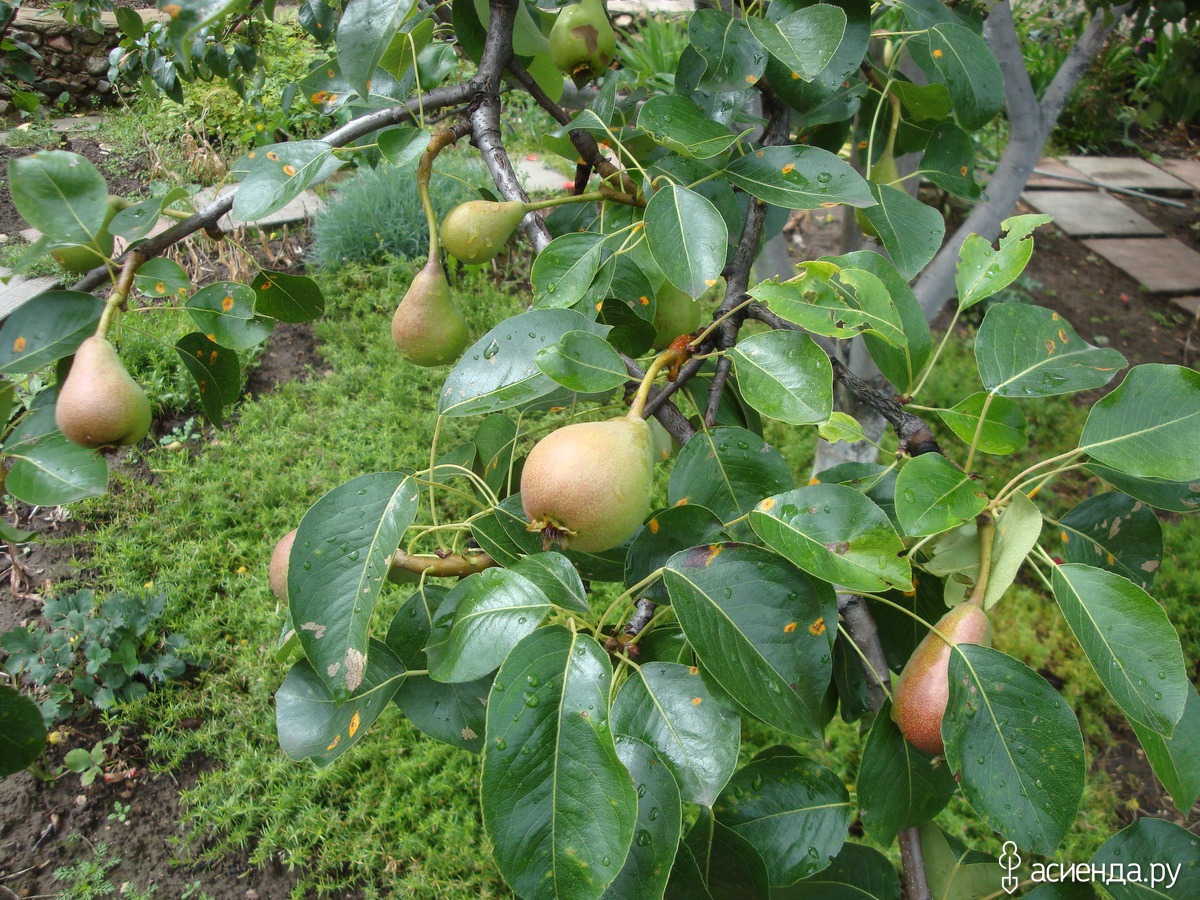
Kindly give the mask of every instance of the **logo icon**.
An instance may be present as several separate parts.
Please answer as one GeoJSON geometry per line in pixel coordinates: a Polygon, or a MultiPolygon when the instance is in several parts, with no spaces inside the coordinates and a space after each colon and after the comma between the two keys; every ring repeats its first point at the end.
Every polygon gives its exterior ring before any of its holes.
{"type": "Polygon", "coordinates": [[[1003,843],[1002,854],[998,859],[999,864],[1006,872],[1001,881],[1001,885],[1006,892],[1010,894],[1014,893],[1018,886],[1020,880],[1013,873],[1021,865],[1021,859],[1017,851],[1017,845],[1011,840],[1003,843]]]}

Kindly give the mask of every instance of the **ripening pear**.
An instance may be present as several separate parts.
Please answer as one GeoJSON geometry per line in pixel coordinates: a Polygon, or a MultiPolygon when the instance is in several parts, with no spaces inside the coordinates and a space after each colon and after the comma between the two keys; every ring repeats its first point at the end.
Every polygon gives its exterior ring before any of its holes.
{"type": "Polygon", "coordinates": [[[581,2],[562,8],[549,34],[549,48],[552,61],[561,73],[570,77],[579,87],[595,78],[608,67],[616,52],[616,36],[610,23],[602,0],[579,0],[581,2]]]}
{"type": "Polygon", "coordinates": [[[531,530],[541,532],[546,549],[552,544],[581,551],[598,552],[614,547],[630,537],[649,513],[653,474],[653,437],[645,418],[632,414],[604,421],[569,424],[549,434],[536,444],[525,462],[521,479],[521,499],[531,530]]]}
{"type": "Polygon", "coordinates": [[[148,433],[152,417],[150,404],[144,392],[128,373],[112,345],[105,337],[93,336],[84,340],[77,349],[67,377],[61,387],[55,409],[56,424],[61,432],[71,441],[90,448],[119,444],[125,445],[138,443],[148,433]]]}
{"type": "Polygon", "coordinates": [[[468,265],[477,265],[488,261],[495,257],[504,246],[528,211],[526,205],[519,201],[496,202],[481,200],[463,202],[449,211],[440,226],[439,233],[442,244],[451,255],[468,265]]]}
{"type": "Polygon", "coordinates": [[[967,600],[954,607],[939,620],[936,627],[950,643],[932,631],[917,646],[894,686],[892,716],[908,742],[927,753],[940,755],[944,750],[941,728],[949,694],[948,670],[952,644],[969,643],[991,646],[991,627],[987,616],[980,607],[967,600]]]}
{"type": "Polygon", "coordinates": [[[51,256],[66,270],[74,274],[84,274],[101,265],[112,256],[115,244],[115,238],[107,228],[116,213],[130,205],[123,198],[110,194],[102,226],[94,236],[93,243],[85,245],[70,245],[58,247],[51,250],[51,256]]]}
{"type": "MultiPolygon", "coordinates": [[[[900,175],[893,151],[889,146],[868,170],[868,180],[879,185],[891,185],[900,180],[900,175]]],[[[879,237],[878,232],[868,219],[864,210],[855,209],[855,221],[863,233],[871,237],[879,237]]]]}
{"type": "Polygon", "coordinates": [[[297,529],[293,529],[282,537],[277,543],[273,551],[269,566],[269,583],[271,591],[279,600],[287,600],[287,583],[290,553],[297,534],[297,529]]]}
{"type": "Polygon", "coordinates": [[[453,302],[450,287],[438,259],[432,256],[428,263],[416,275],[394,314],[391,327],[393,339],[402,356],[417,366],[436,366],[454,362],[469,344],[469,331],[467,322],[453,302]]]}
{"type": "Polygon", "coordinates": [[[698,328],[702,313],[702,308],[690,295],[674,286],[671,282],[667,281],[655,294],[656,301],[654,321],[656,333],[652,346],[654,350],[664,350],[680,335],[689,334],[698,328]]]}

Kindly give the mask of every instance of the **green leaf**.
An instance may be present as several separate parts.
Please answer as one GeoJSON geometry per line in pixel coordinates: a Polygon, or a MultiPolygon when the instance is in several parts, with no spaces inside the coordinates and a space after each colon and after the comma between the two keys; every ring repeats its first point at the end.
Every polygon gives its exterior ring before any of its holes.
{"type": "Polygon", "coordinates": [[[648,249],[662,272],[673,285],[693,297],[698,297],[719,277],[725,264],[728,241],[727,227],[716,207],[700,194],[678,185],[670,184],[657,190],[647,204],[644,221],[648,249]]]}
{"type": "Polygon", "coordinates": [[[833,396],[833,373],[829,357],[808,335],[786,330],[773,330],[743,338],[728,352],[735,365],[740,390],[746,402],[764,415],[794,425],[814,424],[827,421],[832,412],[833,396]]]}
{"type": "Polygon", "coordinates": [[[1186,817],[1200,794],[1200,696],[1189,682],[1184,713],[1170,737],[1166,737],[1134,721],[1130,723],[1158,779],[1172,796],[1176,808],[1186,817]]]}
{"type": "Polygon", "coordinates": [[[219,344],[234,350],[247,350],[265,341],[273,329],[272,323],[255,314],[254,310],[256,298],[255,292],[247,285],[234,282],[216,282],[201,289],[188,299],[186,306],[193,320],[201,330],[219,344]]]}
{"type": "Polygon", "coordinates": [[[713,511],[724,522],[729,522],[746,514],[765,496],[791,489],[795,484],[791,471],[779,453],[756,434],[735,426],[723,426],[696,433],[681,449],[671,473],[668,489],[668,503],[673,506],[683,503],[702,506],[713,511]]]}
{"type": "Polygon", "coordinates": [[[719,155],[730,147],[738,138],[729,128],[709,118],[688,98],[672,94],[658,94],[647,100],[638,111],[637,126],[651,136],[654,141],[686,158],[706,159],[719,155]]]}
{"type": "Polygon", "coordinates": [[[786,282],[764,281],[749,288],[748,293],[784,319],[802,326],[805,331],[847,340],[868,332],[871,327],[870,316],[859,307],[851,292],[843,286],[837,278],[840,272],[835,272],[824,262],[801,263],[802,273],[786,282]]]}
{"type": "Polygon", "coordinates": [[[708,690],[697,669],[671,662],[649,662],[634,672],[621,688],[612,707],[612,728],[615,734],[639,739],[654,749],[676,781],[682,800],[711,807],[737,766],[741,716],[708,690]]]}
{"type": "Polygon", "coordinates": [[[342,165],[341,161],[333,155],[333,146],[319,139],[279,143],[257,148],[254,152],[256,160],[236,192],[231,214],[241,221],[252,222],[278,211],[302,193],[306,188],[327,178],[342,165]]]}
{"type": "Polygon", "coordinates": [[[1091,565],[1121,575],[1145,590],[1149,590],[1162,559],[1163,551],[1162,529],[1156,516],[1145,504],[1119,492],[1108,492],[1088,498],[1065,515],[1059,522],[1064,555],[1067,562],[1091,565]]]}
{"type": "Polygon", "coordinates": [[[139,266],[134,277],[134,287],[145,295],[158,298],[180,296],[194,288],[187,273],[178,263],[164,257],[156,257],[146,261],[139,266]]]}
{"type": "MultiPolygon", "coordinates": [[[[695,546],[710,544],[724,540],[722,521],[711,511],[702,506],[689,503],[652,512],[645,525],[635,534],[626,557],[624,584],[631,588],[665,565],[668,559],[677,552],[695,546]]],[[[656,602],[664,602],[668,600],[665,584],[660,579],[641,591],[640,595],[656,602]]]]}
{"type": "Polygon", "coordinates": [[[876,716],[862,753],[857,784],[860,813],[867,834],[883,846],[889,846],[900,831],[930,822],[945,806],[956,791],[954,778],[946,766],[934,764],[934,758],[908,743],[891,717],[891,702],[889,698],[876,716]]]}
{"type": "Polygon", "coordinates": [[[937,410],[939,416],[957,437],[969,445],[973,444],[978,451],[997,455],[1012,454],[1024,448],[1027,442],[1027,425],[1025,416],[1019,405],[1005,397],[985,392],[976,392],[950,408],[937,410]]]}
{"type": "Polygon", "coordinates": [[[1162,608],[1150,595],[1120,575],[1084,565],[1068,564],[1053,567],[1052,590],[1064,617],[1104,687],[1127,717],[1168,738],[1183,714],[1190,688],[1178,635],[1162,608]]]}
{"type": "Polygon", "coordinates": [[[777,61],[804,81],[811,81],[821,72],[834,56],[845,33],[847,21],[846,14],[838,7],[820,4],[796,10],[775,21],[759,17],[748,18],[746,22],[754,36],[777,61]]]}
{"type": "Polygon", "coordinates": [[[815,484],[765,498],[750,513],[750,525],[764,543],[799,567],[825,581],[859,591],[881,591],[895,588],[908,589],[912,572],[902,542],[885,513],[861,492],[839,484],[815,484]]]}
{"type": "MultiPolygon", "coordinates": [[[[687,849],[700,877],[700,883],[710,896],[722,900],[759,900],[770,895],[769,877],[763,858],[748,841],[736,832],[716,820],[710,808],[700,807],[699,817],[686,837],[680,849],[680,858],[687,849]]],[[[688,893],[674,892],[669,884],[667,897],[691,900],[699,894],[694,888],[688,893]]]]}
{"type": "Polygon", "coordinates": [[[413,0],[350,0],[338,24],[336,35],[336,43],[341,71],[362,98],[370,94],[369,85],[389,45],[413,7],[413,0]]]}
{"type": "Polygon", "coordinates": [[[0,518],[0,538],[8,542],[15,544],[25,543],[38,534],[38,532],[31,530],[26,530],[15,527],[12,523],[5,519],[0,518]]]}
{"type": "Polygon", "coordinates": [[[906,534],[911,536],[937,534],[971,520],[984,509],[988,501],[987,495],[973,478],[940,454],[926,453],[909,460],[901,469],[897,477],[896,490],[896,512],[906,534]]]}
{"type": "MultiPolygon", "coordinates": [[[[182,187],[176,187],[159,196],[137,203],[117,212],[107,227],[112,234],[122,237],[131,242],[146,237],[160,221],[162,211],[178,201],[189,197],[187,190],[182,187]]],[[[118,9],[129,9],[122,7],[118,9]]]]}
{"type": "Polygon", "coordinates": [[[31,699],[22,695],[15,689],[6,685],[0,685],[0,779],[21,770],[36,760],[45,744],[46,730],[37,704],[31,699]]]}
{"type": "Polygon", "coordinates": [[[427,147],[430,139],[430,133],[413,126],[404,125],[388,129],[378,133],[377,138],[380,152],[393,166],[402,167],[415,164],[427,147]]]}
{"type": "Polygon", "coordinates": [[[831,677],[833,636],[836,631],[836,599],[832,586],[813,578],[772,553],[750,545],[716,544],[678,552],[669,560],[664,577],[677,618],[705,669],[736,702],[761,720],[789,733],[813,738],[822,732],[821,705],[831,677]]]}
{"type": "Polygon", "coordinates": [[[241,386],[241,375],[236,353],[215,343],[204,334],[194,332],[179,339],[174,347],[198,386],[202,406],[208,419],[219,429],[223,424],[223,410],[237,401],[241,386]]]}
{"type": "MultiPolygon", "coordinates": [[[[518,429],[515,422],[503,414],[495,414],[486,417],[481,421],[475,433],[474,442],[477,452],[474,470],[501,499],[508,494],[510,472],[513,468],[513,460],[518,429]]],[[[515,486],[520,471],[513,472],[515,486]]]]}
{"type": "Polygon", "coordinates": [[[733,184],[767,203],[793,209],[815,209],[837,204],[859,207],[871,207],[873,198],[867,181],[847,163],[834,154],[816,147],[796,145],[761,148],[731,161],[726,169],[726,175],[733,184]]]}
{"type": "Polygon", "coordinates": [[[367,625],[387,572],[387,559],[397,548],[405,529],[415,518],[419,490],[409,475],[402,473],[374,473],[360,476],[326,493],[302,518],[289,559],[287,588],[292,619],[308,660],[336,698],[344,698],[361,686],[367,660],[367,625]]]}
{"type": "Polygon", "coordinates": [[[554,239],[538,254],[531,269],[530,278],[533,287],[535,308],[565,308],[573,306],[582,299],[599,271],[605,236],[590,232],[572,232],[554,239]]]}
{"type": "Polygon", "coordinates": [[[977,199],[982,193],[982,188],[974,181],[974,168],[975,150],[971,136],[959,126],[945,121],[935,128],[919,164],[919,171],[932,183],[957,196],[969,199],[977,199]]]}
{"type": "Polygon", "coordinates": [[[737,771],[712,810],[718,822],[730,828],[751,844],[761,855],[772,885],[788,885],[825,868],[843,845],[852,816],[848,793],[839,776],[827,768],[801,756],[781,755],[754,761],[737,771]]]}
{"type": "Polygon", "coordinates": [[[1175,482],[1159,479],[1146,479],[1129,476],[1110,467],[1093,462],[1085,466],[1085,470],[1101,478],[1119,490],[1144,502],[1157,509],[1179,512],[1192,512],[1200,509],[1200,481],[1175,482]]]}
{"type": "Polygon", "coordinates": [[[565,333],[556,343],[538,350],[535,356],[536,367],[545,375],[572,391],[591,393],[610,391],[624,384],[630,377],[616,350],[602,337],[587,331],[576,330],[565,333]]]}
{"type": "Polygon", "coordinates": [[[688,32],[690,43],[706,65],[697,87],[702,90],[717,92],[733,92],[745,90],[761,77],[765,69],[767,54],[762,46],[751,33],[745,22],[722,11],[702,8],[692,15],[688,23],[688,32]]]}
{"type": "MultiPolygon", "coordinates": [[[[440,683],[425,675],[408,675],[399,686],[393,698],[396,704],[417,728],[434,739],[476,753],[482,750],[487,698],[493,679],[489,676],[473,682],[454,684],[440,683]]],[[[429,668],[424,649],[431,631],[434,611],[448,592],[448,587],[427,583],[421,589],[413,593],[395,614],[389,628],[386,641],[389,649],[407,670],[423,670],[429,668]]]]}
{"type": "Polygon", "coordinates": [[[324,313],[325,303],[322,293],[315,281],[307,276],[290,275],[286,273],[261,270],[252,282],[257,297],[255,307],[256,313],[292,324],[308,322],[324,313]]]}
{"type": "Polygon", "coordinates": [[[630,775],[618,756],[606,713],[612,675],[608,657],[594,639],[554,626],[539,629],[519,643],[501,667],[488,700],[486,740],[481,778],[483,820],[497,866],[510,887],[523,898],[598,898],[621,870],[632,842],[638,813],[637,797],[630,775]]]}
{"type": "Polygon", "coordinates": [[[449,592],[435,614],[429,642],[425,648],[431,677],[440,682],[459,683],[477,680],[494,671],[521,640],[536,629],[551,609],[550,601],[537,586],[520,574],[504,568],[491,568],[462,580],[449,592]]]}
{"type": "Polygon", "coordinates": [[[585,588],[578,572],[564,555],[551,551],[526,556],[507,568],[525,577],[542,591],[552,604],[560,608],[587,614],[590,610],[585,588]]]}
{"type": "Polygon", "coordinates": [[[1092,858],[1092,865],[1113,869],[1119,864],[1128,877],[1134,865],[1138,867],[1144,883],[1128,878],[1125,883],[1106,881],[1104,887],[1114,900],[1141,900],[1160,897],[1185,898],[1200,896],[1200,838],[1176,824],[1147,817],[1139,819],[1106,841],[1092,858]],[[1158,885],[1147,886],[1155,872],[1161,877],[1158,885]],[[1169,867],[1173,876],[1164,870],[1169,867]]]}
{"type": "Polygon", "coordinates": [[[505,319],[468,348],[445,381],[438,402],[438,414],[450,417],[477,415],[530,404],[557,389],[555,382],[540,372],[533,360],[538,349],[558,341],[569,331],[584,330],[603,337],[607,332],[607,326],[592,322],[574,310],[558,309],[537,309],[505,319]]]}
{"type": "Polygon", "coordinates": [[[894,867],[882,853],[864,845],[847,842],[828,867],[786,888],[772,890],[771,897],[775,900],[861,900],[866,897],[875,900],[901,900],[900,882],[894,867]]]}
{"type": "Polygon", "coordinates": [[[1080,439],[1080,448],[1096,461],[1130,476],[1180,482],[1200,479],[1200,442],[1196,438],[1200,424],[1200,372],[1179,365],[1149,364],[1133,368],[1121,384],[1092,407],[1080,439]]]}
{"type": "Polygon", "coordinates": [[[372,640],[370,658],[363,675],[361,690],[343,702],[336,701],[326,681],[320,678],[306,659],[296,663],[275,695],[276,723],[280,745],[286,755],[292,760],[310,760],[320,767],[326,766],[360,740],[395,693],[404,676],[405,668],[382,641],[372,640]]]}
{"type": "Polygon", "coordinates": [[[1122,354],[1110,348],[1099,348],[1085,342],[1058,313],[1041,307],[1016,303],[993,305],[987,313],[977,335],[975,353],[982,383],[992,393],[1011,397],[1050,396],[1103,387],[1126,362],[1122,354]]]}
{"type": "Polygon", "coordinates": [[[73,353],[84,339],[92,335],[104,306],[104,302],[90,294],[72,291],[49,291],[38,295],[19,307],[8,316],[0,330],[0,371],[9,374],[27,374],[73,353]]]}
{"type": "Polygon", "coordinates": [[[493,559],[505,566],[513,566],[524,556],[532,555],[541,551],[541,541],[538,535],[528,530],[519,492],[506,498],[487,514],[472,522],[472,536],[493,559]]]}
{"type": "Polygon", "coordinates": [[[998,865],[996,857],[970,849],[956,837],[945,833],[933,822],[920,828],[920,838],[928,884],[931,896],[942,898],[978,898],[998,894],[1001,890],[1001,880],[1006,871],[998,865]]]}
{"type": "Polygon", "coordinates": [[[818,433],[821,439],[829,443],[835,443],[842,442],[853,443],[863,440],[865,436],[862,426],[853,416],[834,410],[826,422],[819,424],[818,433]]]}
{"type": "Polygon", "coordinates": [[[682,831],[682,804],[678,785],[660,756],[650,745],[631,737],[618,737],[616,744],[617,753],[633,780],[638,800],[638,811],[633,841],[624,865],[603,896],[609,900],[660,900],[671,872],[682,831]]]}
{"type": "Polygon", "coordinates": [[[104,494],[107,488],[108,470],[104,457],[89,449],[76,445],[56,431],[32,440],[17,443],[11,439],[4,452],[14,460],[5,481],[6,490],[18,499],[35,506],[57,506],[104,494]]]}
{"type": "Polygon", "coordinates": [[[992,547],[989,577],[984,596],[984,609],[989,610],[998,602],[1016,578],[1018,571],[1036,543],[1042,528],[1042,518],[1040,510],[1023,492],[1017,491],[1012,496],[1012,500],[996,521],[992,547]]]}
{"type": "Polygon", "coordinates": [[[990,648],[972,644],[956,644],[951,652],[948,677],[950,693],[942,728],[947,760],[972,808],[987,826],[1023,848],[1046,854],[1053,853],[1075,820],[1084,784],[1085,762],[1082,736],[1073,712],[1060,695],[1041,676],[1017,660],[990,648]]]}
{"type": "Polygon", "coordinates": [[[104,178],[93,164],[80,155],[63,150],[37,152],[11,160],[8,167],[8,182],[14,207],[25,221],[52,240],[60,243],[89,244],[102,227],[107,210],[108,190],[104,178]]]}
{"type": "Polygon", "coordinates": [[[891,85],[890,90],[901,102],[904,108],[914,121],[940,121],[948,117],[953,109],[949,92],[944,84],[934,83],[919,85],[908,81],[896,80],[891,85]]]}
{"type": "Polygon", "coordinates": [[[939,211],[912,197],[904,189],[867,182],[867,186],[877,205],[853,204],[864,207],[864,215],[877,234],[898,272],[906,279],[913,279],[934,256],[940,247],[945,233],[945,222],[939,211]]]}
{"type": "Polygon", "coordinates": [[[965,130],[975,131],[981,128],[999,113],[1004,103],[1003,80],[999,64],[983,39],[970,29],[956,23],[939,23],[929,30],[929,50],[934,66],[940,74],[950,93],[956,117],[965,130]]]}
{"type": "Polygon", "coordinates": [[[990,242],[976,234],[968,235],[960,249],[956,273],[956,286],[960,312],[998,293],[1014,281],[1024,270],[1032,254],[1034,244],[1032,234],[1034,228],[1052,221],[1051,216],[1030,214],[1008,218],[1001,223],[1001,230],[1007,233],[1000,240],[998,250],[993,249],[990,242]]]}

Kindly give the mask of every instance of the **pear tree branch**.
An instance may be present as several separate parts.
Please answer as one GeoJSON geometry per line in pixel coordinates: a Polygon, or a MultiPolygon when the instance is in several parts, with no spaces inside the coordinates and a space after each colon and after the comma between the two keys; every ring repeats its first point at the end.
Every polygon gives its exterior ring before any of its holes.
{"type": "Polygon", "coordinates": [[[413,555],[397,550],[389,560],[389,579],[403,578],[404,574],[415,575],[425,574],[429,577],[464,577],[500,565],[484,551],[476,551],[459,554],[448,554],[444,556],[429,556],[413,555]]]}

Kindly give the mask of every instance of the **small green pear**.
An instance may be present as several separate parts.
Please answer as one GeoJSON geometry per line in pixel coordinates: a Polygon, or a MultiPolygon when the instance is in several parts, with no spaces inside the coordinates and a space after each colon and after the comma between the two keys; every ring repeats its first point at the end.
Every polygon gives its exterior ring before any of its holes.
{"type": "Polygon", "coordinates": [[[287,582],[290,553],[297,534],[297,529],[293,529],[282,537],[277,543],[273,551],[269,566],[269,583],[271,591],[279,600],[287,600],[287,582]]]}
{"type": "Polygon", "coordinates": [[[607,15],[602,0],[579,0],[581,2],[562,8],[549,34],[549,48],[552,61],[559,71],[568,76],[580,87],[595,78],[608,67],[616,52],[616,37],[607,15]]]}
{"type": "Polygon", "coordinates": [[[148,432],[152,418],[150,404],[144,392],[130,376],[112,345],[105,337],[93,336],[84,340],[77,350],[65,381],[61,387],[55,409],[56,424],[61,432],[71,441],[90,448],[119,444],[125,445],[138,443],[148,432]]]}
{"type": "Polygon", "coordinates": [[[481,200],[463,202],[452,209],[445,217],[439,229],[440,239],[447,252],[465,264],[476,265],[489,261],[497,255],[507,242],[527,212],[525,204],[519,201],[496,202],[481,200]]]}
{"type": "Polygon", "coordinates": [[[915,649],[894,686],[892,717],[909,743],[927,753],[940,755],[944,750],[941,727],[949,695],[948,670],[952,644],[967,643],[991,646],[991,626],[987,616],[979,606],[969,601],[957,605],[938,621],[936,628],[950,643],[931,631],[915,649]]]}
{"type": "Polygon", "coordinates": [[[393,316],[391,327],[393,339],[402,356],[413,364],[426,367],[443,365],[456,361],[469,344],[469,331],[467,322],[453,302],[450,287],[438,259],[434,256],[416,275],[393,316]]]}
{"type": "Polygon", "coordinates": [[[51,250],[51,255],[64,269],[73,274],[84,274],[101,265],[113,255],[115,240],[108,227],[116,213],[128,207],[129,203],[121,197],[109,195],[105,216],[101,227],[94,237],[92,243],[80,245],[66,245],[57,247],[51,250]]]}
{"type": "Polygon", "coordinates": [[[668,281],[655,293],[656,301],[654,323],[656,334],[652,345],[653,349],[661,351],[669,346],[680,335],[689,334],[698,328],[702,313],[702,308],[691,296],[668,281]]]}
{"type": "Polygon", "coordinates": [[[521,475],[521,499],[531,530],[540,532],[547,550],[551,544],[582,551],[602,552],[627,540],[649,514],[653,477],[653,437],[646,419],[632,414],[604,421],[571,424],[554,431],[537,443],[527,458],[521,475]]]}

